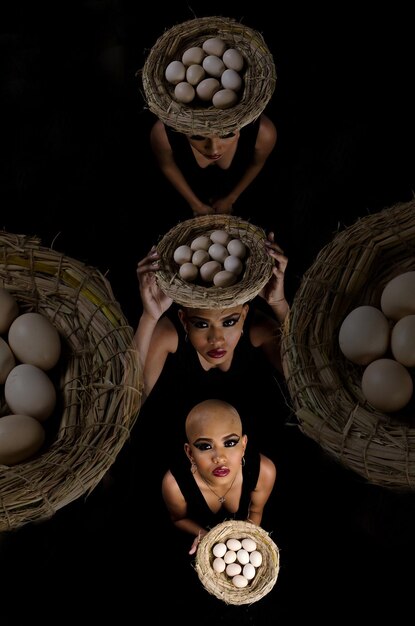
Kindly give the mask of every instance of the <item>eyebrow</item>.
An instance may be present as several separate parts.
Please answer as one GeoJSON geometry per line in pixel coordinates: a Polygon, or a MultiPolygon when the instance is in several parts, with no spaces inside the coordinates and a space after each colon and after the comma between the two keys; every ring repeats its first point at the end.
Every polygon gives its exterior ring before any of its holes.
{"type": "MultiPolygon", "coordinates": [[[[209,438],[205,437],[200,437],[193,442],[193,445],[197,445],[195,444],[203,442],[209,442],[210,444],[213,440],[209,438]]],[[[240,435],[236,433],[230,433],[223,437],[222,440],[226,440],[233,437],[237,437],[240,438],[240,435]]]]}

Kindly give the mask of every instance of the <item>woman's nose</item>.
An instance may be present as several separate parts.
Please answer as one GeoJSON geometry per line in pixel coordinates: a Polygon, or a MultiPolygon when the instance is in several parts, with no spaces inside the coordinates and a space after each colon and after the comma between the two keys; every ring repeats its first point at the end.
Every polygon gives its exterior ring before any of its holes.
{"type": "Polygon", "coordinates": [[[225,451],[214,451],[213,460],[215,464],[224,463],[225,463],[226,459],[226,454],[223,452],[225,451]]]}
{"type": "Polygon", "coordinates": [[[214,344],[215,345],[219,344],[223,344],[224,340],[223,332],[219,329],[218,330],[212,329],[209,335],[208,339],[210,344],[214,344]]]}
{"type": "Polygon", "coordinates": [[[214,154],[217,152],[218,148],[218,139],[214,138],[209,138],[207,142],[207,146],[206,146],[208,153],[213,154],[214,154]]]}

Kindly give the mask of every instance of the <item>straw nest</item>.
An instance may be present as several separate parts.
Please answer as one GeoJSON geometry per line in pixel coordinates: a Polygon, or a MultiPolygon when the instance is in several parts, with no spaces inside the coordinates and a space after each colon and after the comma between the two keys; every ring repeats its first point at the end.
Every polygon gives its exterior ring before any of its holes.
{"type": "Polygon", "coordinates": [[[242,304],[250,300],[258,294],[271,277],[274,264],[264,244],[266,237],[264,230],[238,217],[218,214],[196,217],[179,223],[168,232],[156,246],[161,258],[161,269],[156,273],[160,288],[178,304],[192,308],[208,309],[219,308],[228,308],[242,304]],[[178,273],[179,267],[173,257],[175,249],[181,245],[189,245],[197,237],[201,235],[209,235],[216,230],[224,230],[234,237],[240,239],[247,248],[248,252],[244,262],[244,271],[239,281],[228,287],[205,286],[183,280],[178,273]]]}
{"type": "MultiPolygon", "coordinates": [[[[0,287],[6,289],[18,301],[20,313],[36,311],[47,317],[57,329],[61,338],[62,352],[57,374],[58,415],[49,417],[50,427],[45,444],[37,455],[26,461],[12,466],[0,465],[0,531],[10,530],[29,522],[38,521],[51,517],[57,510],[82,495],[91,492],[115,460],[117,454],[128,437],[139,410],[141,391],[140,375],[137,354],[131,347],[133,335],[113,295],[108,281],[95,269],[40,245],[39,239],[2,231],[0,235],[0,287]]],[[[8,412],[2,399],[2,414],[8,412]]]]}
{"type": "Polygon", "coordinates": [[[252,523],[243,521],[228,520],[213,527],[203,538],[198,547],[195,560],[195,569],[202,584],[208,592],[226,603],[235,605],[252,604],[268,594],[274,586],[277,580],[280,565],[279,550],[277,546],[266,531],[252,523]],[[212,564],[215,558],[212,552],[214,545],[221,542],[225,543],[230,538],[242,539],[247,538],[253,539],[257,545],[257,550],[262,554],[262,564],[258,567],[255,577],[243,588],[237,588],[225,572],[219,573],[213,569],[212,564]]]}
{"type": "Polygon", "coordinates": [[[273,57],[260,33],[230,18],[213,16],[193,19],[172,27],[158,39],[148,55],[142,70],[137,72],[137,76],[141,75],[145,99],[150,110],[167,125],[182,133],[207,135],[212,134],[225,134],[236,131],[258,118],[268,103],[275,89],[276,73],[273,57]],[[166,66],[172,61],[180,60],[184,52],[190,47],[199,46],[207,39],[213,37],[220,37],[229,47],[236,48],[246,60],[243,75],[244,88],[237,104],[229,109],[218,109],[212,106],[198,106],[176,102],[174,98],[174,86],[168,83],[165,77],[166,66]]]}
{"type": "Polygon", "coordinates": [[[302,431],[317,442],[333,457],[372,483],[388,487],[406,490],[415,488],[415,431],[413,415],[413,402],[396,414],[386,414],[373,408],[365,399],[361,390],[362,367],[349,362],[340,351],[338,337],[341,324],[350,311],[361,305],[371,305],[380,308],[380,295],[387,282],[401,273],[415,270],[415,200],[382,210],[378,213],[361,218],[353,225],[336,235],[333,241],[322,249],[312,265],[305,274],[295,298],[284,330],[282,352],[285,374],[292,402],[302,431]]]}

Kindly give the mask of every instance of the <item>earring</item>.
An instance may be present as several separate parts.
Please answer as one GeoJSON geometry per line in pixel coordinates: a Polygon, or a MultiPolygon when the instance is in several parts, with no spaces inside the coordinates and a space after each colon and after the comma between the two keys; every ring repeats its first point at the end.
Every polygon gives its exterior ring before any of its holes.
{"type": "Polygon", "coordinates": [[[187,344],[188,340],[188,335],[186,331],[185,336],[185,341],[187,344]]]}
{"type": "Polygon", "coordinates": [[[192,460],[191,465],[191,472],[192,474],[196,473],[197,469],[197,466],[196,465],[192,460]]]}
{"type": "Polygon", "coordinates": [[[241,336],[243,336],[244,332],[243,328],[241,331],[241,336]]]}
{"type": "Polygon", "coordinates": [[[241,460],[241,464],[243,468],[244,467],[246,463],[244,455],[241,460]]]}

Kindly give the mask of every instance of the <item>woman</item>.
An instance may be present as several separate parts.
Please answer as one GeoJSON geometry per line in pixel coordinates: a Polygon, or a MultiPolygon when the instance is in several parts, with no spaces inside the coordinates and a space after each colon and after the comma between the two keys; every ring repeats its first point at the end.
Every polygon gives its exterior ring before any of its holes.
{"type": "MultiPolygon", "coordinates": [[[[150,136],[151,146],[159,167],[163,174],[188,204],[194,216],[217,213],[224,214],[231,214],[235,204],[243,193],[258,175],[263,168],[276,143],[277,132],[274,124],[264,113],[257,120],[237,131],[223,135],[186,135],[171,128],[159,120],[153,125],[150,136]]],[[[238,203],[238,215],[243,215],[238,203]]]]}
{"type": "Polygon", "coordinates": [[[256,452],[247,455],[247,435],[243,433],[242,422],[236,409],[228,403],[215,399],[209,399],[194,406],[186,417],[185,428],[187,441],[184,446],[185,453],[191,465],[176,463],[166,472],[162,482],[162,495],[171,519],[177,528],[193,536],[193,542],[189,554],[194,554],[202,537],[207,533],[208,529],[227,519],[247,520],[257,525],[261,524],[264,508],[271,494],[276,478],[276,469],[274,463],[267,457],[256,452]]]}

